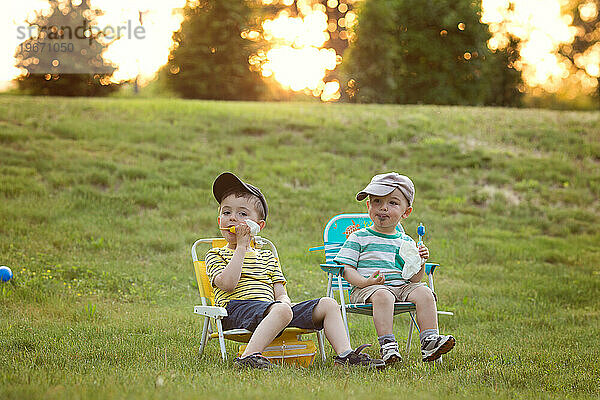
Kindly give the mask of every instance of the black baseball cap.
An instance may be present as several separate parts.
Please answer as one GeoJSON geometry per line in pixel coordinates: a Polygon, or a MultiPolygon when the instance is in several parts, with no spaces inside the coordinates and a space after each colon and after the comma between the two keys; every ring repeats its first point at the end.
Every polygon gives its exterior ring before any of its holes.
{"type": "Polygon", "coordinates": [[[258,197],[264,208],[265,213],[264,218],[266,219],[268,212],[268,208],[266,200],[264,196],[258,188],[250,184],[244,182],[231,172],[224,172],[216,178],[213,184],[213,194],[218,203],[221,204],[224,194],[232,189],[238,189],[249,193],[258,197]]]}

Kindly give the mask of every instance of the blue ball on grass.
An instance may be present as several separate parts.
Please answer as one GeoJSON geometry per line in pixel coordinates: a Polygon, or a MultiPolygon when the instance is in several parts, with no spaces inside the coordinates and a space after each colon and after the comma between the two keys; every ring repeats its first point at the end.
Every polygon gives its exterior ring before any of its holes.
{"type": "Polygon", "coordinates": [[[0,266],[0,281],[5,282],[9,281],[12,278],[13,274],[10,268],[6,266],[0,266]]]}

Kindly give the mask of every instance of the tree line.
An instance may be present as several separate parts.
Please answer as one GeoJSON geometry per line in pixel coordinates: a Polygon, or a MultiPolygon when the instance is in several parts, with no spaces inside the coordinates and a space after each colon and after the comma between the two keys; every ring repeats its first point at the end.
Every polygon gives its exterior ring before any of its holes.
{"type": "MultiPolygon", "coordinates": [[[[513,38],[506,48],[493,51],[486,45],[491,36],[487,25],[481,22],[481,2],[471,0],[364,0],[358,3],[348,2],[346,9],[358,14],[358,21],[349,39],[333,31],[327,45],[334,48],[343,58],[343,64],[330,74],[340,82],[343,102],[517,106],[521,105],[524,88],[520,73],[514,68],[518,57],[518,39],[513,38]]],[[[224,100],[259,100],[267,98],[270,89],[261,76],[259,66],[247,62],[266,44],[261,36],[249,40],[243,35],[251,30],[260,32],[260,22],[283,8],[276,1],[267,7],[257,0],[188,0],[184,10],[184,20],[179,30],[173,34],[174,45],[167,63],[159,75],[164,84],[172,91],[185,98],[224,100]]],[[[104,64],[102,53],[106,45],[96,40],[84,56],[78,51],[79,62],[94,62],[105,67],[105,72],[92,74],[36,73],[35,66],[49,64],[43,54],[17,53],[18,65],[28,72],[18,80],[19,88],[33,94],[80,95],[105,95],[116,89],[118,85],[107,81],[116,67],[104,64]],[[36,65],[30,61],[35,55],[39,59],[36,65]]],[[[593,1],[600,10],[600,0],[573,0],[570,4],[574,18],[573,23],[580,31],[572,45],[561,47],[561,54],[574,61],[577,57],[597,44],[596,36],[600,33],[600,17],[581,19],[577,11],[582,4],[593,1]]],[[[49,0],[53,11],[47,18],[40,14],[34,23],[59,26],[67,20],[85,18],[93,20],[95,14],[87,0],[76,6],[69,0],[49,0]]],[[[340,17],[340,10],[333,9],[332,19],[340,17]]],[[[320,0],[325,7],[328,1],[320,0]]],[[[600,96],[600,88],[594,95],[600,96]]]]}

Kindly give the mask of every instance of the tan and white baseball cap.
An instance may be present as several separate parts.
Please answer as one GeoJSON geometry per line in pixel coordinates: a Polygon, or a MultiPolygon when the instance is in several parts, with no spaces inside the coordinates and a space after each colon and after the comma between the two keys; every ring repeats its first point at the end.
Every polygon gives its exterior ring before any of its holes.
{"type": "Polygon", "coordinates": [[[369,184],[361,191],[356,196],[357,201],[361,201],[369,195],[380,196],[385,196],[391,193],[395,188],[399,189],[406,198],[410,207],[412,205],[414,198],[415,190],[413,182],[407,176],[401,175],[395,172],[389,172],[391,173],[379,174],[374,176],[369,184]]]}

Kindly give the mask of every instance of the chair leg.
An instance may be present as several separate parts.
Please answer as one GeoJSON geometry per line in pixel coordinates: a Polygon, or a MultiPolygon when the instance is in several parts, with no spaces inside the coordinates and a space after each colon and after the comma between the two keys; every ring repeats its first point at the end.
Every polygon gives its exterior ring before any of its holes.
{"type": "Polygon", "coordinates": [[[407,359],[410,353],[410,349],[412,337],[413,325],[412,318],[409,318],[408,337],[406,347],[406,355],[407,359]]]}
{"type": "Polygon", "coordinates": [[[320,354],[321,354],[322,361],[325,362],[326,360],[324,343],[323,332],[322,330],[317,332],[317,336],[320,354]]]}
{"type": "Polygon", "coordinates": [[[334,297],[332,292],[332,274],[328,274],[327,294],[328,297],[334,297]]]}
{"type": "Polygon", "coordinates": [[[224,338],[222,325],[220,319],[217,319],[216,321],[218,333],[219,335],[219,343],[222,357],[223,361],[227,360],[224,338]]]}
{"type": "Polygon", "coordinates": [[[407,359],[409,354],[412,337],[413,328],[416,327],[418,332],[420,330],[419,329],[415,319],[415,312],[409,312],[409,318],[410,316],[409,323],[409,327],[407,345],[406,347],[407,359]]]}
{"type": "Polygon", "coordinates": [[[199,350],[199,356],[201,357],[202,355],[207,342],[207,338],[209,322],[209,317],[205,317],[204,319],[201,340],[201,344],[199,350]]]}
{"type": "Polygon", "coordinates": [[[349,327],[348,325],[346,309],[345,301],[344,296],[344,292],[342,288],[341,276],[338,275],[337,280],[338,278],[338,284],[340,301],[343,320],[345,325],[346,332],[349,342],[350,340],[349,327]]]}

